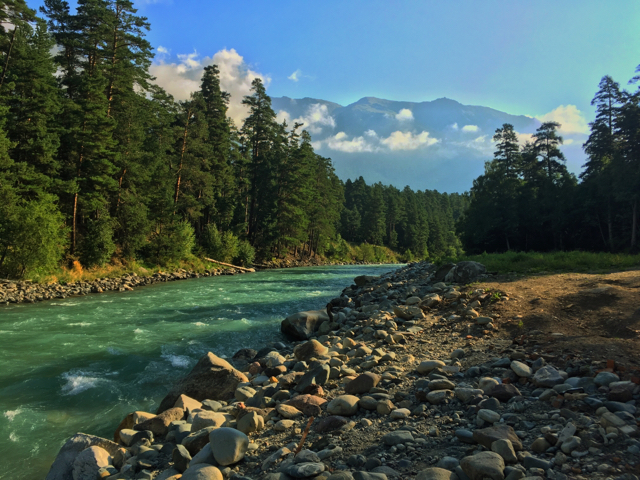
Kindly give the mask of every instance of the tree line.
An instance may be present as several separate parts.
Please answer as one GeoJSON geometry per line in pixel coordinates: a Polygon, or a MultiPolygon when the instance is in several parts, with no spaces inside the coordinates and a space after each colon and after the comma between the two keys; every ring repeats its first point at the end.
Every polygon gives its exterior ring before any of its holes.
{"type": "MultiPolygon", "coordinates": [[[[559,148],[564,139],[558,134],[560,123],[544,122],[534,134],[531,141],[520,147],[513,125],[505,124],[495,132],[493,139],[496,144],[495,158],[485,164],[485,172],[473,182],[469,207],[458,224],[458,232],[468,253],[497,252],[512,250],[527,251],[577,250],[623,252],[638,252],[638,212],[640,193],[640,91],[632,92],[624,90],[609,76],[604,76],[592,101],[596,109],[596,118],[590,125],[590,134],[583,147],[588,157],[579,178],[567,171],[565,158],[559,148]]],[[[628,83],[638,82],[638,75],[628,83]]]]}
{"type": "Polygon", "coordinates": [[[116,258],[166,265],[200,254],[245,265],[253,261],[288,256],[343,255],[348,241],[388,246],[413,258],[456,253],[460,248],[454,224],[465,208],[466,197],[375,185],[367,186],[362,178],[344,183],[335,174],[331,160],[315,153],[308,133],[298,124],[279,123],[261,79],[253,80],[251,94],[242,99],[250,114],[239,127],[227,116],[230,95],[222,90],[217,65],[206,66],[199,89],[185,101],[177,101],[155,84],[149,70],[154,55],[145,34],[151,26],[129,0],[79,0],[74,11],[64,0],[45,0],[41,18],[21,0],[2,0],[0,4],[0,276],[20,277],[36,271],[51,271],[62,264],[78,261],[85,267],[100,266],[116,258]]]}

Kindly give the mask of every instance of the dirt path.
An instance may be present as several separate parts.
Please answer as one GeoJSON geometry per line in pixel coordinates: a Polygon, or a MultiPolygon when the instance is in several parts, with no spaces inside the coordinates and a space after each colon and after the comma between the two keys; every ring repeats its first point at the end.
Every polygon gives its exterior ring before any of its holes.
{"type": "Polygon", "coordinates": [[[473,287],[484,288],[493,292],[500,292],[502,298],[483,310],[483,314],[491,316],[499,315],[497,322],[500,328],[499,336],[517,338],[532,347],[536,347],[542,353],[561,355],[571,354],[596,361],[614,360],[619,366],[640,367],[640,270],[604,274],[578,274],[574,273],[532,276],[528,277],[501,276],[473,287]]]}

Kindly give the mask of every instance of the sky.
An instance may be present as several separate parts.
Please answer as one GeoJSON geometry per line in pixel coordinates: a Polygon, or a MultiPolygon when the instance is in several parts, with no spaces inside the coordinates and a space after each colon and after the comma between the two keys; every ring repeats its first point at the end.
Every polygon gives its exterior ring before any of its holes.
{"type": "MultiPolygon", "coordinates": [[[[508,2],[504,0],[409,1],[367,0],[277,1],[253,0],[231,1],[209,0],[134,0],[140,15],[147,16],[152,27],[147,37],[157,52],[152,71],[158,83],[180,100],[197,88],[204,65],[218,63],[223,87],[233,95],[230,114],[238,123],[246,113],[240,104],[242,96],[249,93],[251,80],[257,76],[264,80],[270,96],[311,97],[346,105],[368,95],[392,100],[421,102],[447,96],[464,104],[488,106],[505,112],[564,122],[568,130],[585,134],[595,112],[590,104],[602,76],[610,75],[625,87],[640,62],[640,3],[636,0],[594,1],[590,0],[545,0],[508,2]]],[[[43,2],[26,0],[33,9],[43,2]]]]}

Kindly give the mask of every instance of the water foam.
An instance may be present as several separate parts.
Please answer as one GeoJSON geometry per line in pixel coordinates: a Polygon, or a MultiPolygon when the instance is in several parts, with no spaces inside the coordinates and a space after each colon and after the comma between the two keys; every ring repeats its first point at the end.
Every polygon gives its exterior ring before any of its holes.
{"type": "Polygon", "coordinates": [[[76,323],[69,323],[68,326],[78,326],[83,327],[92,325],[95,323],[87,322],[80,322],[76,323]]]}
{"type": "Polygon", "coordinates": [[[140,334],[144,333],[144,330],[139,328],[137,328],[133,331],[135,332],[133,333],[140,334]]]}
{"type": "Polygon", "coordinates": [[[19,408],[15,410],[9,410],[5,412],[4,411],[4,415],[8,420],[9,422],[13,421],[16,416],[21,413],[22,413],[22,410],[19,408]]]}
{"type": "Polygon", "coordinates": [[[100,380],[98,377],[89,376],[86,372],[79,371],[77,372],[67,372],[62,374],[62,378],[68,382],[62,387],[62,394],[73,396],[92,388],[95,388],[100,380]]]}
{"type": "Polygon", "coordinates": [[[190,358],[186,356],[166,354],[163,354],[162,357],[163,358],[171,363],[172,366],[178,368],[187,368],[190,366],[191,360],[190,358]]]}
{"type": "Polygon", "coordinates": [[[196,322],[194,323],[193,324],[193,325],[198,326],[206,326],[206,324],[202,322],[196,322]]]}
{"type": "Polygon", "coordinates": [[[10,441],[14,442],[18,442],[19,441],[19,437],[14,433],[16,432],[11,432],[9,436],[10,441]]]}

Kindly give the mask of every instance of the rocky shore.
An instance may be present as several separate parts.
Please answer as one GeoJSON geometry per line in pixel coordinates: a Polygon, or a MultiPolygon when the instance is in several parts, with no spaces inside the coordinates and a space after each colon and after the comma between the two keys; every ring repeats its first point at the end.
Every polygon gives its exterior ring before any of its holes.
{"type": "Polygon", "coordinates": [[[223,275],[230,275],[246,273],[240,270],[232,269],[214,269],[202,273],[181,269],[171,273],[160,272],[149,276],[143,276],[133,273],[117,278],[103,278],[91,281],[72,282],[65,284],[56,283],[46,284],[40,284],[27,281],[16,281],[0,279],[0,304],[23,303],[34,303],[47,300],[60,299],[75,296],[80,296],[111,291],[118,291],[122,292],[132,290],[136,287],[145,286],[165,282],[195,278],[223,275]]]}
{"type": "Polygon", "coordinates": [[[471,261],[438,269],[426,263],[413,264],[381,277],[359,277],[324,309],[294,314],[283,321],[282,331],[296,339],[295,343],[271,345],[260,350],[242,349],[228,361],[209,353],[168,393],[155,413],[133,411],[115,429],[113,441],[80,432],[66,442],[52,466],[46,480],[144,479],[171,480],[406,479],[431,480],[606,479],[635,480],[640,472],[640,442],[638,438],[640,375],[636,367],[567,352],[551,355],[521,334],[514,340],[501,335],[504,320],[495,311],[496,304],[512,301],[509,291],[487,291],[469,284],[485,277],[484,267],[471,261]]]}

